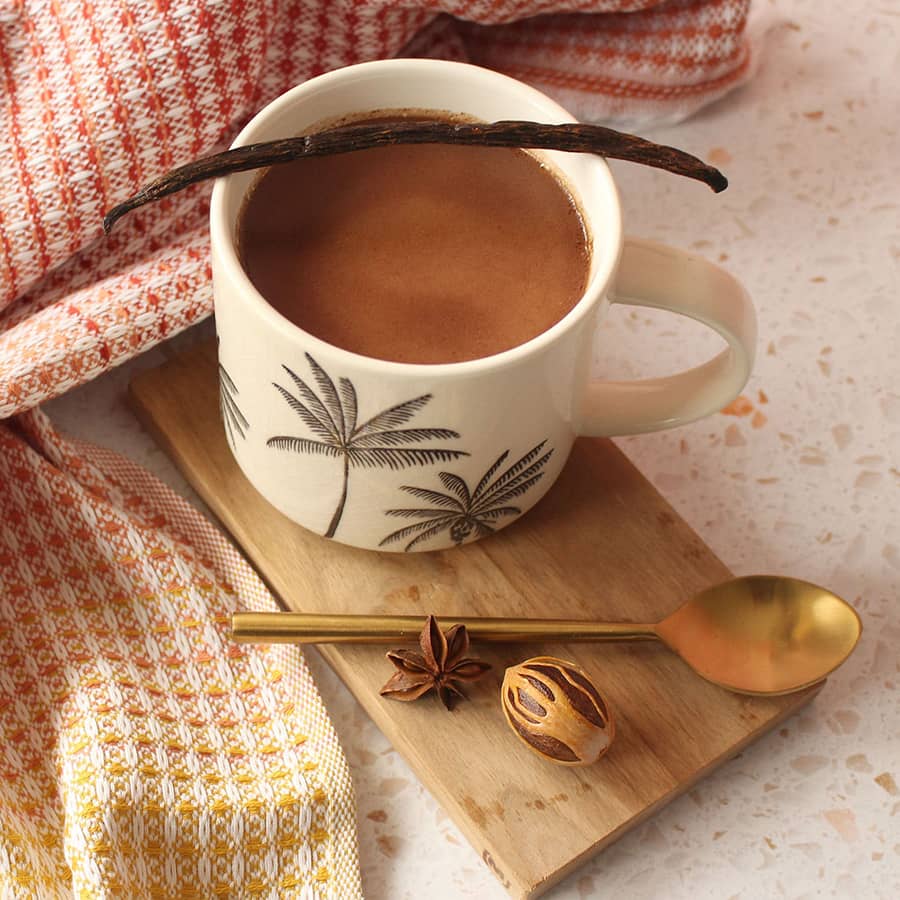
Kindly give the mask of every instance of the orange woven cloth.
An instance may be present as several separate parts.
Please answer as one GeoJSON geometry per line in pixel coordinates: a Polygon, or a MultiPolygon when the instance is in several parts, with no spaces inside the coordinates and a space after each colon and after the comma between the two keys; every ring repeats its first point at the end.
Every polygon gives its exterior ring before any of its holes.
{"type": "Polygon", "coordinates": [[[346,761],[298,647],[239,647],[226,636],[233,608],[277,609],[261,581],[221,534],[188,504],[139,467],[113,453],[58,437],[41,412],[33,411],[0,428],[0,892],[4,897],[151,898],[325,897],[343,900],[361,897],[356,849],[355,809],[346,761]]]}
{"type": "Polygon", "coordinates": [[[548,92],[582,118],[625,121],[683,117],[737,84],[747,75],[750,55],[745,35],[748,0],[446,0],[420,4],[373,0],[3,0],[0,4],[0,419],[31,407],[93,377],[209,315],[212,306],[206,223],[209,186],[200,186],[127,218],[107,240],[101,235],[102,214],[151,179],[228,141],[251,115],[279,93],[325,70],[369,59],[401,54],[460,58],[507,72],[548,92]]]}

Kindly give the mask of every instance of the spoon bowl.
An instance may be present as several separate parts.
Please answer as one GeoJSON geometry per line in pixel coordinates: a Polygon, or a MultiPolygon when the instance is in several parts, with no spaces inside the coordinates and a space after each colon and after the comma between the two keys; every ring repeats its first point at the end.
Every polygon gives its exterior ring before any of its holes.
{"type": "Polygon", "coordinates": [[[731,690],[744,693],[775,695],[801,690],[823,679],[849,656],[861,636],[862,622],[853,607],[826,589],[802,580],[772,576],[749,576],[728,581],[697,594],[655,627],[658,636],[704,678],[731,690]]]}

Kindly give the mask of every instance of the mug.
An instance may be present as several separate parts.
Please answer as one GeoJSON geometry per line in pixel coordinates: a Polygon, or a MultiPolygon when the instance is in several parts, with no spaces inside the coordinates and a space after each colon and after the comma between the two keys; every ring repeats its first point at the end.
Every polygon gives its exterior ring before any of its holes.
{"type": "MultiPolygon", "coordinates": [[[[210,215],[215,316],[218,340],[221,413],[228,441],[238,465],[257,490],[289,519],[321,535],[360,548],[401,552],[441,550],[493,534],[535,505],[561,472],[576,437],[633,434],[676,426],[708,415],[731,403],[746,383],[755,353],[755,312],[742,286],[725,271],[693,255],[654,243],[623,238],[619,200],[610,170],[601,156],[564,152],[535,152],[565,183],[581,209],[592,247],[588,285],[580,301],[555,325],[526,343],[489,357],[451,364],[407,364],[367,358],[325,343],[285,319],[259,294],[242,268],[236,246],[236,227],[243,200],[258,173],[234,174],[216,181],[210,215]],[[669,377],[617,382],[592,380],[589,369],[598,324],[612,302],[660,308],[698,319],[725,337],[728,347],[708,363],[669,377]]],[[[535,89],[496,72],[457,62],[416,59],[394,59],[357,64],[316,77],[283,94],[258,113],[235,139],[234,147],[298,134],[324,120],[387,108],[442,109],[485,121],[516,119],[555,123],[576,121],[564,109],[535,89]]]]}

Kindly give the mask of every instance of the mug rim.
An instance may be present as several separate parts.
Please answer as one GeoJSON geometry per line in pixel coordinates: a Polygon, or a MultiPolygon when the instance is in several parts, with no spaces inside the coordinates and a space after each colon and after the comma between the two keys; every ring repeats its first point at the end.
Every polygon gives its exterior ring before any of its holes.
{"type": "MultiPolygon", "coordinates": [[[[566,314],[549,328],[527,341],[490,356],[450,363],[411,363],[380,359],[350,351],[317,337],[285,317],[272,306],[254,285],[239,259],[235,239],[226,211],[237,188],[231,175],[215,179],[210,206],[210,246],[222,269],[222,274],[229,280],[245,302],[249,302],[268,324],[304,339],[314,352],[323,350],[350,358],[356,366],[401,375],[438,377],[467,375],[516,363],[546,348],[578,325],[602,300],[618,264],[623,244],[621,205],[613,176],[604,157],[592,156],[589,163],[601,180],[608,197],[608,210],[603,222],[603,242],[597,242],[597,228],[585,222],[591,241],[591,258],[594,270],[580,298],[566,314]]],[[[285,108],[302,102],[307,95],[331,84],[376,69],[391,75],[391,69],[407,77],[418,72],[441,70],[448,73],[465,69],[491,81],[504,82],[540,105],[560,122],[577,122],[574,116],[545,94],[525,83],[490,69],[458,61],[409,58],[395,58],[365,62],[339,68],[312,78],[282,93],[255,114],[232,142],[231,149],[252,143],[255,129],[285,108]]],[[[584,198],[569,178],[563,182],[579,206],[585,206],[584,198]]]]}

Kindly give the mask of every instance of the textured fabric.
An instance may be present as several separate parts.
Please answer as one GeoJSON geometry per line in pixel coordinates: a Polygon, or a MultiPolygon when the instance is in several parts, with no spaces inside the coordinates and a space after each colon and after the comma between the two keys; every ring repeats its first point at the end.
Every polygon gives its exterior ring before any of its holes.
{"type": "Polygon", "coordinates": [[[353,799],[346,761],[298,648],[242,647],[227,638],[229,615],[234,608],[276,609],[261,581],[225,539],[189,505],[139,467],[110,452],[60,438],[38,410],[0,426],[0,894],[5,897],[162,898],[326,897],[343,900],[360,897],[353,799]]]}
{"type": "Polygon", "coordinates": [[[145,182],[228,141],[253,113],[282,91],[314,75],[342,65],[399,54],[459,58],[499,69],[545,90],[583,118],[633,121],[686,115],[741,81],[748,71],[749,52],[744,33],[749,0],[444,0],[420,5],[373,0],[0,0],[0,418],[20,412],[91,378],[208,315],[212,306],[206,230],[208,186],[200,186],[126,218],[108,240],[101,236],[101,215],[145,182]]]}

